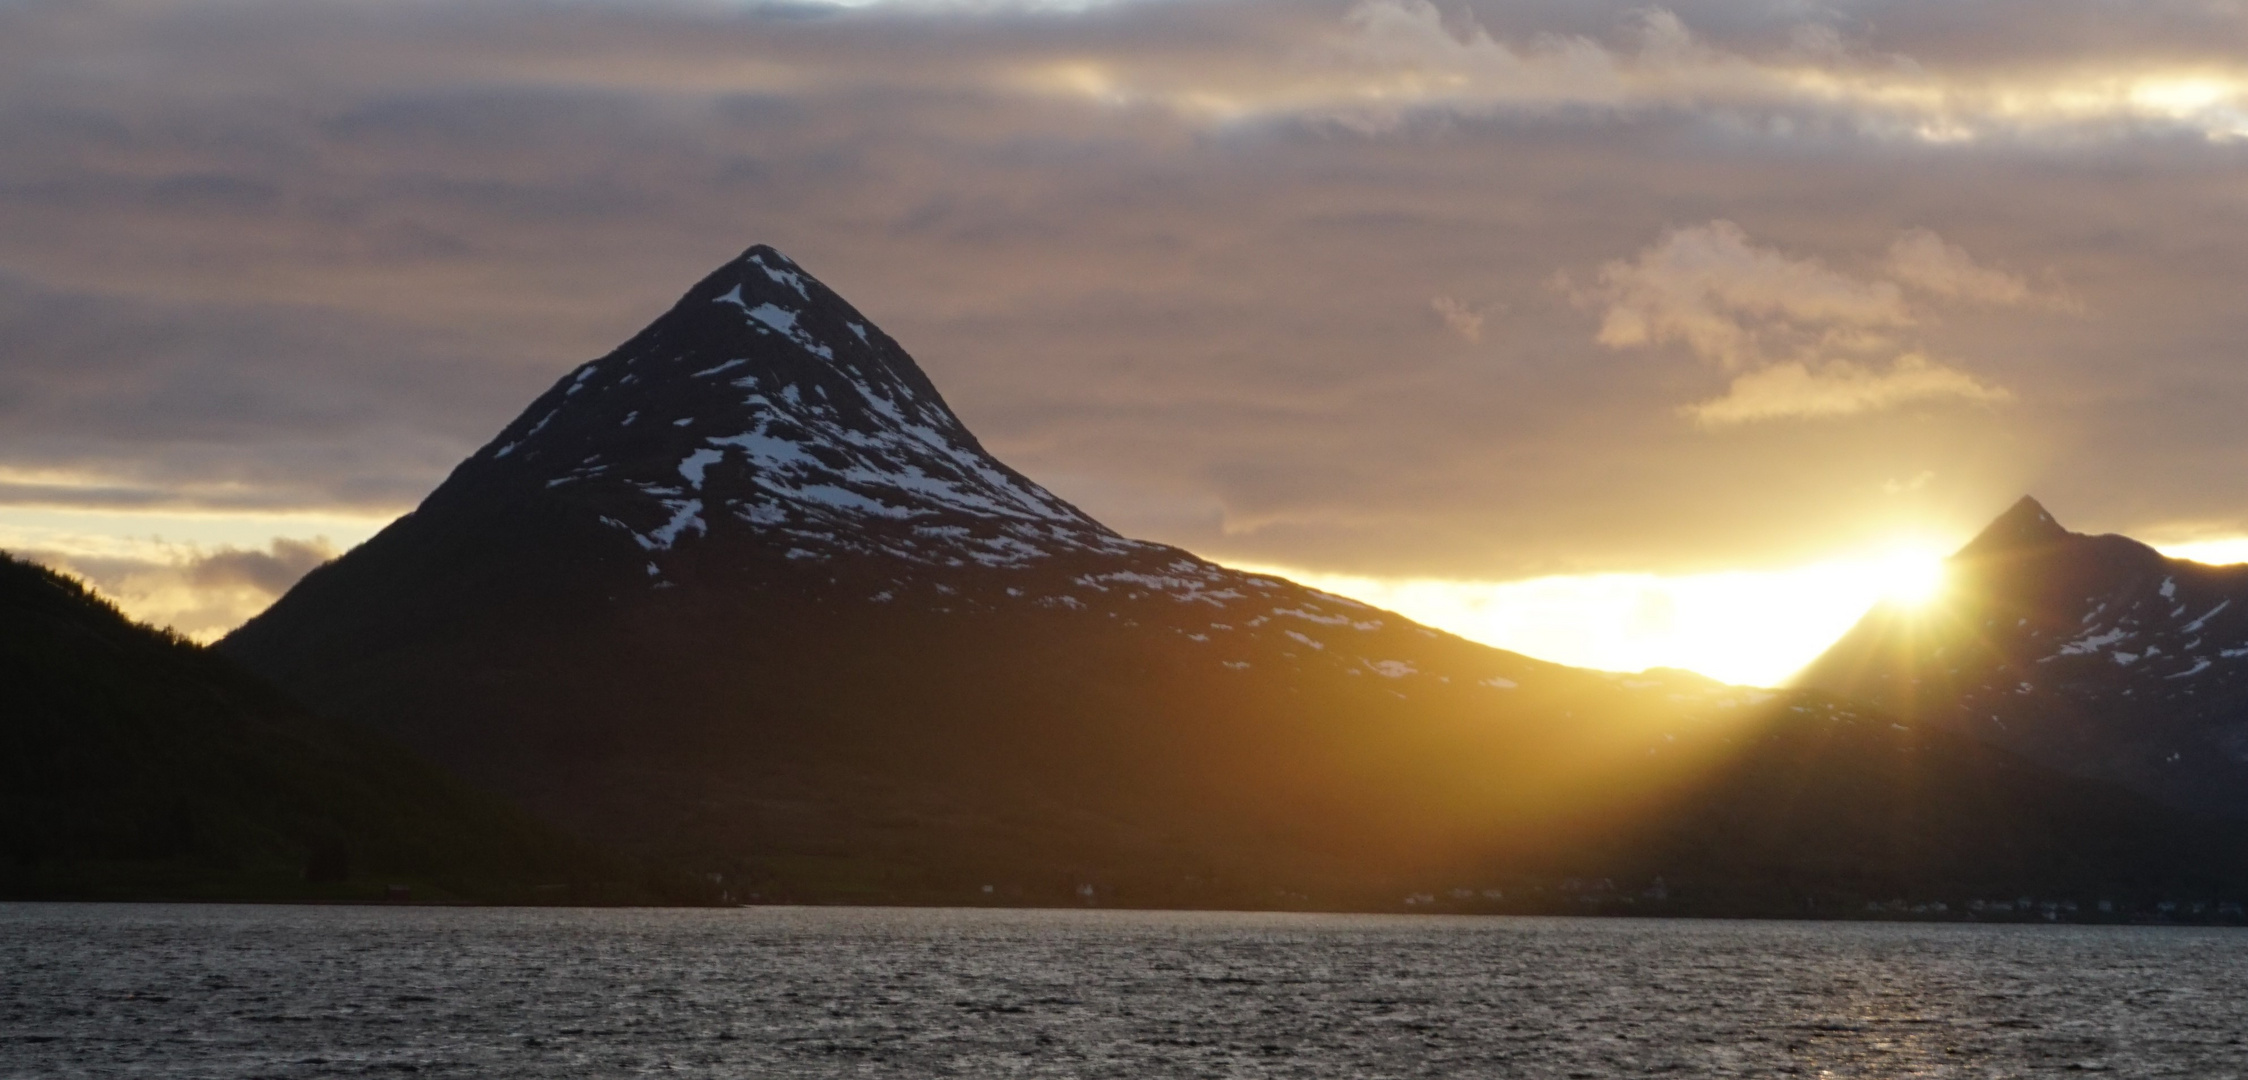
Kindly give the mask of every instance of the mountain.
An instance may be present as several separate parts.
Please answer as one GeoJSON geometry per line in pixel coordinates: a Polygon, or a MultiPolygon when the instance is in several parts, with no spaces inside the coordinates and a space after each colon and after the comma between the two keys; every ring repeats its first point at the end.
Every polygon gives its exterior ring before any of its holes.
{"type": "Polygon", "coordinates": [[[1537,907],[1571,879],[1633,882],[1733,910],[1802,910],[1800,903],[1933,890],[2108,881],[2203,892],[2232,880],[2231,848],[2146,840],[2151,833],[2198,835],[2143,799],[2047,774],[1966,739],[1900,729],[1817,694],[1748,692],[1677,673],[1622,676],[1566,668],[1470,643],[1367,606],[1116,533],[988,454],[900,346],[793,261],[759,246],[713,273],[617,351],[570,371],[404,518],[304,581],[218,647],[316,706],[383,731],[575,832],[725,881],[761,898],[1232,905],[1393,905],[1433,887],[1537,907]],[[2055,821],[2106,822],[2076,836],[2055,821]]]}
{"type": "Polygon", "coordinates": [[[2169,558],[2126,536],[2086,536],[2066,530],[2034,498],[2024,497],[1951,558],[1941,601],[1924,608],[1879,606],[1800,675],[1797,682],[1863,700],[1927,724],[1967,735],[2075,775],[2111,780],[2183,808],[2235,817],[2248,816],[2248,566],[2213,566],[2169,558]]]}
{"type": "Polygon", "coordinates": [[[309,713],[237,666],[186,640],[133,623],[71,579],[0,554],[0,855],[0,897],[72,899],[377,899],[404,885],[414,899],[524,902],[657,899],[638,872],[433,769],[387,739],[309,713]]]}

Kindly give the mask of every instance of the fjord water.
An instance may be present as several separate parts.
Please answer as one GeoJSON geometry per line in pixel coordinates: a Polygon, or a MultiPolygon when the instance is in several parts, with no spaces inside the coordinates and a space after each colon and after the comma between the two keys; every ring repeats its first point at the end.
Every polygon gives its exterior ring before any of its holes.
{"type": "Polygon", "coordinates": [[[656,1074],[719,1077],[1234,1077],[2039,1076],[2090,1069],[2132,1076],[2231,1077],[2248,1073],[2248,933],[2218,929],[904,909],[587,910],[0,904],[0,1076],[300,1077],[356,1075],[598,1077],[656,1074]]]}

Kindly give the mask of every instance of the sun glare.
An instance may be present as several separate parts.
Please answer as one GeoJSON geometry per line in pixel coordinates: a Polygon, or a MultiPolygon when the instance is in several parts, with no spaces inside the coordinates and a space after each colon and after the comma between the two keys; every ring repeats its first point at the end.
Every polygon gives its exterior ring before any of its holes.
{"type": "Polygon", "coordinates": [[[1684,668],[1732,683],[1776,686],[1813,659],[1879,602],[1921,607],[1940,595],[1944,580],[1942,550],[1931,545],[1909,544],[1856,557],[1793,567],[1686,575],[1614,574],[1551,577],[1505,582],[1339,576],[1278,567],[1250,567],[1384,608],[1480,643],[1574,666],[1629,672],[1655,667],[1684,668]]]}
{"type": "Polygon", "coordinates": [[[2157,543],[2152,545],[2165,556],[2213,565],[2227,565],[2248,563],[2248,538],[2232,537],[2175,543],[2157,543]]]}
{"type": "Polygon", "coordinates": [[[1945,579],[1943,555],[1919,549],[1900,549],[1879,560],[1876,565],[1883,599],[1903,607],[1921,607],[1940,596],[1945,579]]]}

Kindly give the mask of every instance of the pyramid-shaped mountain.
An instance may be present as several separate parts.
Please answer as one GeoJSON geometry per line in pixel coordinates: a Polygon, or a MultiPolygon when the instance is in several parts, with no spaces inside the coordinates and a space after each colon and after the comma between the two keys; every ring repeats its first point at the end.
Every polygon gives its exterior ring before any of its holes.
{"type": "Polygon", "coordinates": [[[1748,692],[1677,674],[1625,677],[1567,668],[1473,644],[1364,605],[1117,534],[987,454],[901,347],[793,261],[757,246],[699,283],[669,312],[613,353],[569,372],[408,515],[303,582],[220,647],[319,707],[386,731],[558,824],[770,898],[1363,906],[1428,895],[1446,904],[1562,904],[1560,882],[1609,880],[1597,903],[1655,892],[1737,911],[1980,882],[1998,891],[2093,876],[2174,883],[2211,880],[2211,850],[2147,840],[2180,831],[2143,799],[2047,774],[1965,739],[1911,730],[1813,694],[1748,692]]]}
{"type": "Polygon", "coordinates": [[[1949,560],[1947,586],[1939,602],[1925,608],[1878,607],[1798,678],[1799,683],[1845,694],[1993,744],[2074,774],[2113,780],[2185,808],[2248,817],[2248,566],[2213,566],[2169,558],[2129,537],[2070,533],[2033,498],[2024,497],[1949,560]]]}
{"type": "Polygon", "coordinates": [[[922,565],[1010,567],[1069,553],[1127,553],[1135,547],[987,454],[908,356],[846,303],[772,249],[760,248],[698,286],[666,317],[612,356],[576,370],[459,472],[448,486],[468,495],[505,489],[546,491],[597,514],[660,586],[674,550],[701,537],[734,548],[746,540],[784,558],[822,562],[870,552],[922,565]]]}

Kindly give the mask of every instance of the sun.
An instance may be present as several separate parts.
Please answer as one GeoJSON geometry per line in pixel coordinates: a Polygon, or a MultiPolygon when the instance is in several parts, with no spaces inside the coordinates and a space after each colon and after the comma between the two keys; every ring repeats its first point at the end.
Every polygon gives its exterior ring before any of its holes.
{"type": "Polygon", "coordinates": [[[1876,576],[1883,599],[1894,605],[1909,608],[1923,607],[1941,596],[1946,580],[1946,569],[1943,555],[1936,551],[1918,548],[1900,548],[1874,562],[1869,568],[1876,576]]]}

